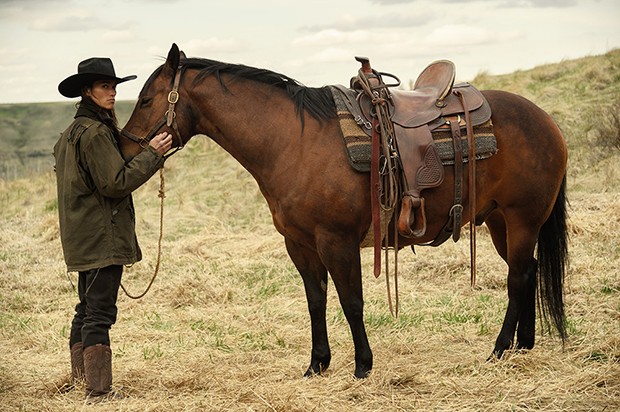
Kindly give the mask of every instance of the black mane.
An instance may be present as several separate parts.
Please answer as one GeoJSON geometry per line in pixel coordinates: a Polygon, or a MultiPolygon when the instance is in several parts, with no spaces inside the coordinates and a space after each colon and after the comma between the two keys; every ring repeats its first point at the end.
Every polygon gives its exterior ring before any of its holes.
{"type": "MultiPolygon", "coordinates": [[[[201,58],[186,58],[181,60],[182,70],[191,69],[200,70],[194,82],[195,84],[199,83],[207,77],[214,74],[222,86],[227,89],[220,75],[226,74],[266,84],[284,91],[295,103],[297,113],[300,117],[303,125],[304,119],[304,110],[317,120],[322,121],[336,118],[337,115],[331,92],[328,86],[317,88],[306,87],[297,81],[285,75],[263,69],[237,64],[232,64],[201,58]]],[[[144,91],[159,73],[163,67],[159,67],[147,81],[143,89],[144,91]]]]}

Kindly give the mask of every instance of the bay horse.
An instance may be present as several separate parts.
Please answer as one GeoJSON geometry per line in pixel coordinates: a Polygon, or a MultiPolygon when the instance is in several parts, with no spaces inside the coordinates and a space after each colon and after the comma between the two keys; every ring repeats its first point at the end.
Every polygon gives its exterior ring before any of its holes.
{"type": "MultiPolygon", "coordinates": [[[[327,275],[331,275],[352,334],[355,352],[355,378],[365,378],[372,369],[373,359],[363,320],[360,244],[371,224],[369,174],[353,170],[347,160],[332,95],[328,87],[314,88],[306,87],[289,77],[268,70],[198,58],[188,58],[173,44],[163,65],[156,69],[144,85],[132,114],[122,131],[119,145],[127,162],[146,147],[146,143],[159,131],[171,132],[177,149],[198,133],[207,135],[235,158],[255,179],[268,204],[275,227],[284,237],[287,251],[303,280],[311,323],[312,345],[310,363],[304,377],[322,373],[330,365],[331,355],[326,324],[327,275]]],[[[530,349],[534,346],[536,301],[545,321],[553,325],[564,342],[566,336],[563,297],[563,280],[567,261],[566,184],[567,147],[559,128],[548,114],[525,98],[503,91],[483,91],[491,107],[498,152],[488,159],[477,162],[476,185],[477,207],[473,214],[464,201],[463,226],[473,217],[477,225],[487,224],[496,251],[508,265],[508,307],[491,356],[498,359],[510,347],[530,349]]],[[[418,239],[399,238],[399,247],[432,241],[442,228],[453,202],[454,175],[447,167],[444,183],[439,187],[425,191],[427,222],[426,235],[418,239]]],[[[467,173],[465,169],[463,193],[467,193],[467,173]]]]}

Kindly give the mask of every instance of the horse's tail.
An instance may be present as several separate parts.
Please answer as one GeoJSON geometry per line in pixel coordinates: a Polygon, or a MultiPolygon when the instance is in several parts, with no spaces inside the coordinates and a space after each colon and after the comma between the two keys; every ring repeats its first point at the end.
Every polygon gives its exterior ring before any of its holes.
{"type": "Polygon", "coordinates": [[[563,180],[551,214],[540,230],[537,249],[538,271],[538,306],[545,322],[554,324],[563,342],[566,338],[565,318],[563,296],[563,286],[566,269],[568,265],[568,235],[566,217],[567,219],[566,174],[563,180]]]}

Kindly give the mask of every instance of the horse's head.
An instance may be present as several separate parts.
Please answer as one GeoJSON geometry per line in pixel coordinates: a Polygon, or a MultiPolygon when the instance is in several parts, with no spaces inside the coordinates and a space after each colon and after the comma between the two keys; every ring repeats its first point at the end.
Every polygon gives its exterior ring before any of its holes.
{"type": "Polygon", "coordinates": [[[191,113],[188,95],[182,85],[182,60],[185,56],[174,43],[169,52],[165,63],[157,69],[153,73],[144,85],[132,114],[121,133],[120,146],[123,155],[127,162],[147,147],[148,143],[156,134],[165,131],[173,135],[173,145],[178,151],[191,137],[190,117],[191,113]]]}

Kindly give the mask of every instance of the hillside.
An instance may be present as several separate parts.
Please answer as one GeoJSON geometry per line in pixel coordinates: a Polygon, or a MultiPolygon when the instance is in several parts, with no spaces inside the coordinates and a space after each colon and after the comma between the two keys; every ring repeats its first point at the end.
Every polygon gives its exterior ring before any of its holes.
{"type": "MultiPolygon", "coordinates": [[[[565,345],[538,322],[534,350],[508,350],[501,361],[486,362],[507,310],[506,265],[497,255],[485,225],[477,233],[477,287],[469,285],[469,246],[467,230],[458,243],[447,242],[438,248],[403,249],[399,255],[400,317],[390,316],[384,276],[373,278],[371,249],[362,250],[362,279],[364,291],[364,319],[375,358],[373,371],[365,381],[352,379],[354,352],[350,331],[333,283],[328,279],[327,325],[333,357],[325,376],[302,379],[311,351],[310,323],[303,282],[287,254],[283,239],[273,226],[268,207],[252,177],[233,158],[204,136],[197,137],[166,162],[162,266],[149,294],[137,301],[120,292],[118,322],[111,330],[115,387],[127,395],[126,400],[90,407],[83,404],[84,385],[66,394],[57,390],[69,376],[68,333],[76,298],[77,273],[66,273],[60,245],[55,181],[50,162],[38,172],[24,163],[25,178],[0,178],[0,393],[2,410],[59,412],[88,410],[159,411],[452,411],[613,411],[620,407],[620,177],[617,112],[620,72],[620,51],[564,62],[503,76],[480,75],[472,82],[482,88],[499,88],[524,94],[554,115],[569,141],[570,259],[564,296],[568,335],[565,345]]],[[[73,111],[71,104],[0,106],[1,127],[13,128],[3,154],[48,152],[73,111]]],[[[157,175],[135,192],[137,232],[145,259],[124,271],[123,285],[134,295],[143,291],[153,275],[160,232],[160,180],[157,175]]]]}
{"type": "MultiPolygon", "coordinates": [[[[3,132],[3,144],[0,148],[0,179],[12,179],[50,170],[53,162],[51,158],[52,148],[59,135],[68,125],[75,113],[75,100],[70,102],[50,103],[15,104],[0,104],[0,127],[3,132]]],[[[117,103],[116,107],[119,123],[123,124],[128,118],[135,102],[129,101],[122,101],[117,103]]]]}

